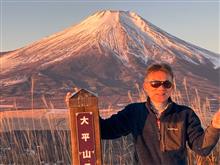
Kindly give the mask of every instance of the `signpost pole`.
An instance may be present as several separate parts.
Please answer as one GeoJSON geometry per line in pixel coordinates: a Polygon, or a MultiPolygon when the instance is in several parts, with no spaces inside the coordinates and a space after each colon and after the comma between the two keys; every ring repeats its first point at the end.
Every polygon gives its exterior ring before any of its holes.
{"type": "Polygon", "coordinates": [[[98,100],[97,95],[91,92],[84,89],[82,89],[77,92],[73,94],[72,95],[69,99],[69,119],[71,134],[71,139],[72,161],[72,165],[101,165],[101,145],[100,136],[99,119],[98,100]]]}

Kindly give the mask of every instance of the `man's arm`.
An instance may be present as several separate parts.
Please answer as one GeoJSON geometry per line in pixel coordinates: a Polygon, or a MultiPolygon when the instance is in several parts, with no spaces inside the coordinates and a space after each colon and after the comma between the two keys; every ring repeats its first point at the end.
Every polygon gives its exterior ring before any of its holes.
{"type": "MultiPolygon", "coordinates": [[[[194,113],[196,112],[191,112],[188,119],[187,133],[188,143],[190,148],[198,154],[202,156],[206,156],[210,153],[217,143],[219,138],[220,133],[220,129],[213,127],[213,124],[207,127],[205,131],[203,129],[201,126],[201,124],[200,120],[196,114],[194,113]]],[[[215,122],[214,123],[215,125],[215,122]]]]}
{"type": "Polygon", "coordinates": [[[112,115],[110,118],[106,119],[102,119],[100,116],[100,118],[101,138],[106,139],[113,139],[118,138],[122,136],[124,136],[130,133],[132,128],[132,110],[128,104],[123,110],[118,112],[119,113],[112,115]]]}

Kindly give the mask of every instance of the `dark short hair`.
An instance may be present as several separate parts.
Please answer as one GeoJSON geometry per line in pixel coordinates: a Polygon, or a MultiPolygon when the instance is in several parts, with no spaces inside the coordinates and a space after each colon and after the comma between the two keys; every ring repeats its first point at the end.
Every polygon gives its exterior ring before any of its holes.
{"type": "Polygon", "coordinates": [[[155,64],[150,64],[152,65],[148,66],[146,71],[145,78],[146,79],[150,73],[158,71],[162,71],[170,75],[173,80],[174,76],[172,69],[170,65],[166,63],[153,63],[155,64]]]}

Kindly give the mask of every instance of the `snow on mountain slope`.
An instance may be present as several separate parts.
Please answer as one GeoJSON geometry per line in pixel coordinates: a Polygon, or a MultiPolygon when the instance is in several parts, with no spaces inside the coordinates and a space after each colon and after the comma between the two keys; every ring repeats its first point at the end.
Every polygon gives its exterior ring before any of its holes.
{"type": "Polygon", "coordinates": [[[142,18],[134,12],[114,11],[102,11],[94,14],[80,23],[61,32],[55,34],[11,53],[6,56],[1,57],[2,63],[2,73],[7,72],[20,66],[32,63],[37,63],[41,66],[52,64],[74,55],[83,50],[93,47],[99,48],[101,54],[102,52],[100,46],[104,48],[112,51],[113,55],[125,64],[129,64],[129,55],[131,54],[136,57],[142,59],[145,64],[149,59],[158,56],[165,61],[171,63],[177,57],[187,61],[198,65],[201,64],[206,64],[207,59],[214,65],[214,69],[220,67],[219,59],[219,55],[200,48],[179,39],[169,34],[153,25],[142,18]],[[175,54],[178,50],[179,54],[175,54]]]}

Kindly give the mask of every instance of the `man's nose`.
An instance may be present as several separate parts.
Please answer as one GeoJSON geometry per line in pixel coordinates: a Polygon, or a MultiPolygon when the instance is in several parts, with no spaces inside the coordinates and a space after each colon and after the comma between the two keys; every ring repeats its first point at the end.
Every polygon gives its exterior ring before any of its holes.
{"type": "Polygon", "coordinates": [[[166,91],[167,89],[162,85],[158,87],[159,90],[163,90],[166,91]]]}

